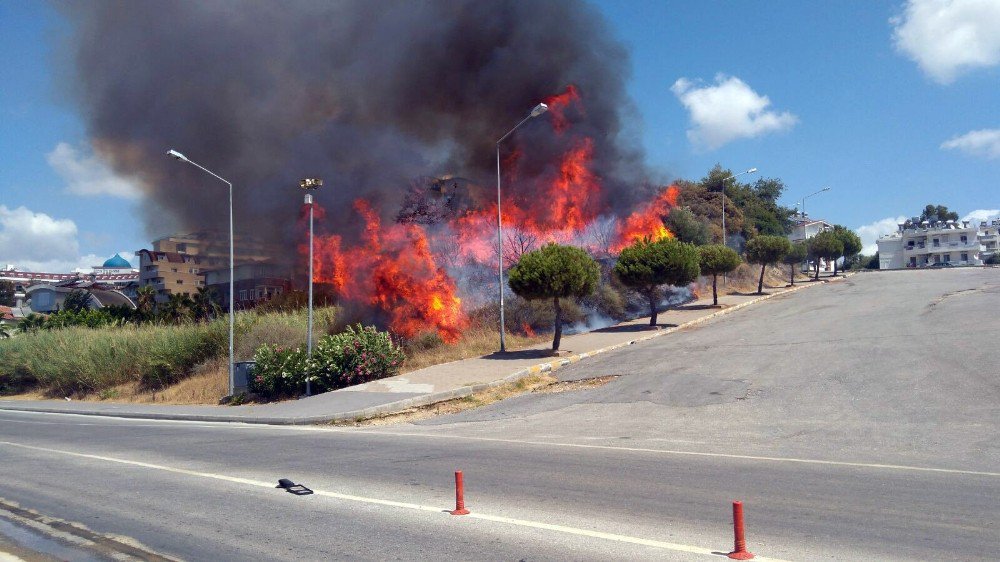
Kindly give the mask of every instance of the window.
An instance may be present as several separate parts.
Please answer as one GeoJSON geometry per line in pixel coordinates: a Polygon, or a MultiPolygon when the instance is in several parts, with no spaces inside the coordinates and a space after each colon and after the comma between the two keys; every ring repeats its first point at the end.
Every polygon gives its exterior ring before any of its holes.
{"type": "Polygon", "coordinates": [[[962,253],[961,256],[961,261],[968,261],[968,254],[966,253],[962,253]]]}
{"type": "Polygon", "coordinates": [[[239,300],[243,301],[247,300],[247,290],[240,290],[239,293],[239,300]]]}
{"type": "Polygon", "coordinates": [[[177,283],[178,285],[183,284],[183,280],[179,279],[176,281],[176,285],[177,283]]]}
{"type": "Polygon", "coordinates": [[[171,272],[176,273],[178,272],[178,269],[176,268],[171,268],[171,272]]]}
{"type": "Polygon", "coordinates": [[[933,246],[937,247],[941,244],[940,243],[939,239],[935,238],[934,240],[933,238],[933,246]]]}
{"type": "Polygon", "coordinates": [[[967,243],[967,237],[966,235],[962,235],[960,238],[960,239],[963,244],[967,243]]]}
{"type": "Polygon", "coordinates": [[[942,257],[944,258],[944,262],[950,262],[950,254],[946,254],[942,257]]]}

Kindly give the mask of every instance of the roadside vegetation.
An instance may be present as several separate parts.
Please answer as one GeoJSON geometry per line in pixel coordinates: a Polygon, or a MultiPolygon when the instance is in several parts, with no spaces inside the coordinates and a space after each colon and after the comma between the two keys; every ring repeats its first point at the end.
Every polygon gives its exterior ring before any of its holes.
{"type": "MultiPolygon", "coordinates": [[[[785,188],[779,179],[763,178],[749,184],[725,180],[732,173],[716,165],[700,182],[678,182],[678,204],[660,218],[671,234],[668,238],[639,240],[614,255],[606,242],[585,248],[554,244],[539,247],[534,239],[521,238],[508,268],[511,297],[506,302],[504,318],[508,349],[537,344],[551,338],[553,351],[559,349],[563,331],[591,329],[648,314],[653,326],[661,309],[696,298],[699,290],[711,285],[714,305],[719,305],[719,275],[726,277],[725,292],[763,292],[765,281],[773,286],[793,282],[804,261],[845,258],[846,267],[859,267],[860,240],[843,226],[794,248],[787,241],[793,210],[777,204],[785,188]],[[723,244],[720,202],[726,199],[727,244],[723,244]],[[787,264],[788,274],[775,268],[787,264]]],[[[177,294],[158,304],[151,288],[140,287],[135,309],[120,306],[90,310],[86,291],[73,292],[56,314],[27,316],[16,332],[0,331],[0,394],[140,401],[214,402],[225,392],[228,373],[228,322],[209,289],[190,296],[177,294]]],[[[313,357],[307,358],[305,294],[292,290],[254,310],[237,312],[235,360],[257,362],[250,389],[264,400],[301,395],[308,380],[319,393],[437,364],[496,352],[498,344],[499,307],[491,298],[465,311],[469,320],[457,343],[447,343],[433,330],[403,338],[371,326],[379,320],[336,305],[338,299],[320,289],[316,301],[313,357]]],[[[13,300],[13,288],[0,285],[0,299],[13,300]]]]}

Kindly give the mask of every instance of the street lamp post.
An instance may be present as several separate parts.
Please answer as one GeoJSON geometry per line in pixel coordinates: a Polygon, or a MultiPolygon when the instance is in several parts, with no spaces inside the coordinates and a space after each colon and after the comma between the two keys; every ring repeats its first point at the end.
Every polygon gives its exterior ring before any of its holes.
{"type": "Polygon", "coordinates": [[[548,110],[548,106],[544,103],[540,103],[531,110],[528,116],[521,120],[517,125],[496,141],[497,171],[497,201],[498,223],[497,227],[498,239],[498,276],[499,298],[500,320],[499,324],[500,344],[500,352],[505,352],[504,313],[503,261],[502,248],[502,225],[501,202],[501,171],[500,148],[501,142],[509,136],[522,125],[530,119],[538,116],[544,113],[548,110]]]}
{"type": "MultiPolygon", "coordinates": [[[[314,242],[314,203],[312,191],[316,190],[323,185],[323,180],[319,178],[305,178],[300,181],[300,187],[306,191],[304,200],[305,204],[309,206],[309,252],[308,299],[307,356],[311,360],[313,344],[313,254],[314,242]]],[[[311,396],[311,380],[307,375],[306,380],[306,396],[311,396]]]]}
{"type": "Polygon", "coordinates": [[[804,220],[805,218],[805,208],[804,204],[806,199],[813,196],[830,190],[830,187],[826,187],[818,191],[805,196],[800,200],[800,212],[804,220]]]}
{"type": "Polygon", "coordinates": [[[233,187],[232,183],[190,159],[174,149],[169,149],[167,155],[185,163],[191,164],[226,184],[229,189],[229,238],[230,244],[229,267],[229,387],[229,395],[232,396],[234,392],[234,328],[235,324],[234,307],[234,231],[233,208],[233,187]]]}
{"type": "Polygon", "coordinates": [[[732,174],[721,180],[722,187],[720,191],[722,202],[722,224],[723,244],[728,246],[728,239],[726,227],[725,202],[726,198],[724,190],[726,181],[746,174],[756,173],[758,171],[756,167],[754,167],[737,174],[732,174]]]}

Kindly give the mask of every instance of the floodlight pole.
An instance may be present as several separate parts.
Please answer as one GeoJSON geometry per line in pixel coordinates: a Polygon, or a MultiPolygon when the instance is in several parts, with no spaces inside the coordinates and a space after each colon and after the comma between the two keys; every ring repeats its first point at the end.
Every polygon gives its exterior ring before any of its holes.
{"type": "MultiPolygon", "coordinates": [[[[309,207],[309,252],[308,299],[307,356],[311,360],[313,347],[313,271],[314,265],[313,261],[314,243],[314,203],[312,191],[317,189],[323,185],[323,180],[318,178],[305,178],[300,181],[300,188],[307,190],[304,201],[309,207]]],[[[306,396],[311,396],[311,380],[307,373],[306,380],[306,396]]]]}
{"type": "Polygon", "coordinates": [[[503,269],[502,234],[501,189],[501,171],[500,146],[503,141],[528,120],[545,112],[548,108],[547,104],[541,103],[532,109],[532,111],[513,128],[496,141],[497,183],[497,207],[498,221],[497,228],[498,250],[498,283],[500,319],[499,323],[500,353],[506,352],[505,339],[504,294],[503,269]]]}

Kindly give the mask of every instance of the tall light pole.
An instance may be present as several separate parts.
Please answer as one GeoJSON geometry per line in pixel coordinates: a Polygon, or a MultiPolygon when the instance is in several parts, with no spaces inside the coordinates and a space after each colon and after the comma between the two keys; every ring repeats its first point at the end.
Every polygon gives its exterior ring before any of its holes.
{"type": "Polygon", "coordinates": [[[805,219],[805,208],[804,204],[806,199],[813,196],[830,190],[830,187],[826,187],[818,191],[805,196],[800,200],[801,205],[800,206],[800,211],[802,215],[803,219],[805,219]]]}
{"type": "Polygon", "coordinates": [[[544,113],[548,110],[548,106],[544,103],[540,103],[532,109],[530,113],[515,126],[498,140],[496,142],[497,170],[497,201],[498,223],[497,227],[498,239],[498,276],[499,298],[500,320],[499,324],[500,342],[500,352],[505,352],[504,315],[503,257],[502,252],[502,225],[501,202],[501,171],[500,148],[501,142],[509,136],[522,125],[530,119],[538,116],[544,113]]]}
{"type": "Polygon", "coordinates": [[[185,163],[191,164],[228,185],[229,191],[229,239],[230,243],[229,270],[229,395],[232,396],[234,392],[234,327],[235,323],[234,308],[234,232],[233,209],[233,187],[232,183],[190,159],[174,149],[169,149],[167,155],[185,163]]]}
{"type": "MultiPolygon", "coordinates": [[[[323,185],[323,180],[319,178],[305,178],[300,181],[300,187],[306,191],[304,203],[309,206],[309,256],[308,303],[307,356],[311,360],[313,344],[313,274],[314,204],[312,191],[316,190],[323,185]]],[[[306,396],[311,396],[311,380],[307,375],[306,380],[306,396]]]]}
{"type": "Polygon", "coordinates": [[[725,202],[726,198],[724,190],[725,190],[725,181],[747,174],[756,173],[758,170],[755,166],[743,172],[736,174],[732,174],[722,179],[721,184],[722,214],[722,224],[723,244],[728,246],[728,239],[726,227],[725,202]]]}

